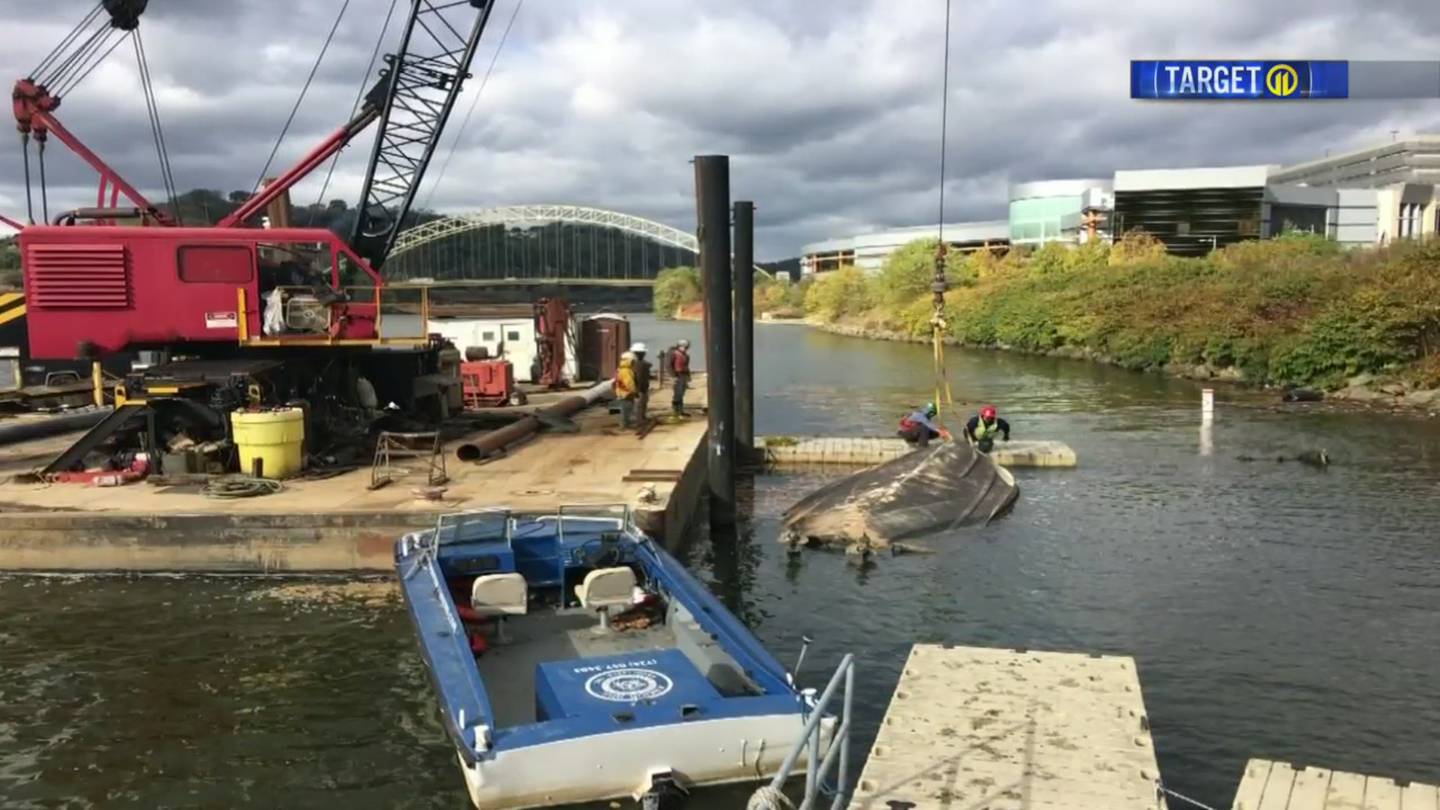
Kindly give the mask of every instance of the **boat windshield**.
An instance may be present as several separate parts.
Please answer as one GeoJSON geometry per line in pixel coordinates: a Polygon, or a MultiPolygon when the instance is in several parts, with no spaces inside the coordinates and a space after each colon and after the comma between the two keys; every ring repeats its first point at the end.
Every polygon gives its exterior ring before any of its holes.
{"type": "Polygon", "coordinates": [[[509,542],[512,523],[509,510],[494,509],[443,515],[438,519],[435,531],[435,540],[441,545],[461,543],[509,542]]]}
{"type": "Polygon", "coordinates": [[[632,527],[629,507],[623,504],[601,504],[597,505],[564,505],[557,512],[558,529],[563,540],[567,533],[582,534],[600,531],[624,531],[632,527]]]}

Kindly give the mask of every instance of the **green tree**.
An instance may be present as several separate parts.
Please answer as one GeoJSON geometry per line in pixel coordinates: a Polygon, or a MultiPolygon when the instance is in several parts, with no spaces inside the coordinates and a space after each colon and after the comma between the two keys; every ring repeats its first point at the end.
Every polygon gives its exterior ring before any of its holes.
{"type": "Polygon", "coordinates": [[[862,314],[874,306],[875,298],[871,282],[861,270],[852,266],[823,274],[811,283],[805,295],[804,308],[806,314],[833,321],[845,316],[862,314]]]}
{"type": "MultiPolygon", "coordinates": [[[[890,254],[882,266],[878,283],[882,293],[884,303],[895,308],[906,306],[918,298],[931,293],[934,276],[938,239],[924,238],[912,241],[890,254]]],[[[964,283],[966,276],[964,254],[950,249],[945,257],[947,281],[953,285],[964,283]]]]}
{"type": "Polygon", "coordinates": [[[658,274],[653,290],[653,310],[658,318],[673,318],[680,307],[698,302],[701,297],[701,289],[699,273],[695,267],[682,266],[663,270],[658,274]]]}
{"type": "Polygon", "coordinates": [[[15,237],[11,236],[0,239],[0,269],[18,269],[20,266],[20,258],[19,249],[15,237]]]}

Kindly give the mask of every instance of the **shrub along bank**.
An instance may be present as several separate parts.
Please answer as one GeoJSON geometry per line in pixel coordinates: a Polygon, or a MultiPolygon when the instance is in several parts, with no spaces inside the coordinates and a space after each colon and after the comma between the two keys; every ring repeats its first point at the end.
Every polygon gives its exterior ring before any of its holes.
{"type": "MultiPolygon", "coordinates": [[[[1137,370],[1159,369],[1191,376],[1216,376],[1262,384],[1337,389],[1356,377],[1374,375],[1406,390],[1440,388],[1440,240],[1398,243],[1381,249],[1347,250],[1324,238],[1301,233],[1237,244],[1198,259],[1169,256],[1158,241],[1143,234],[1130,234],[1112,246],[1096,243],[1074,248],[1053,244],[1028,252],[954,254],[947,258],[946,318],[949,338],[959,344],[1090,358],[1137,370]]],[[[810,319],[848,332],[905,339],[929,336],[935,240],[920,240],[894,253],[876,276],[848,268],[827,274],[806,287],[804,306],[810,319]]]]}
{"type": "MultiPolygon", "coordinates": [[[[700,302],[702,294],[699,271],[692,267],[675,267],[663,270],[658,274],[653,293],[653,311],[658,318],[691,317],[690,313],[700,302]]],[[[804,316],[805,289],[800,285],[783,283],[757,273],[754,283],[753,298],[756,315],[768,314],[778,318],[799,318],[804,316]]]]}

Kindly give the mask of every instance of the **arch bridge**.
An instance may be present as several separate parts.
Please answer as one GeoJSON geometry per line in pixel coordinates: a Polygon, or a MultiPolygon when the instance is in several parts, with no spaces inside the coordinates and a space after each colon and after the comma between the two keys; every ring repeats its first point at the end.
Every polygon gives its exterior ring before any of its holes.
{"type": "MultiPolygon", "coordinates": [[[[514,205],[494,207],[435,219],[413,226],[399,234],[383,272],[389,282],[425,281],[438,285],[452,286],[565,285],[593,285],[627,287],[650,287],[662,269],[697,264],[698,242],[695,235],[649,219],[599,208],[568,205],[514,205]]],[[[768,277],[769,273],[756,265],[755,271],[768,277]]]]}

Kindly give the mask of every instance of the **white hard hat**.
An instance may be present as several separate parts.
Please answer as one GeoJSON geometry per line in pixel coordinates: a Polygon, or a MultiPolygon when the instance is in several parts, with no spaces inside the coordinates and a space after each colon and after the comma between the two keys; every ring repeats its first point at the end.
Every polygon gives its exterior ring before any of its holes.
{"type": "Polygon", "coordinates": [[[630,351],[636,353],[643,353],[647,350],[643,342],[635,342],[631,347],[630,351]]]}
{"type": "Polygon", "coordinates": [[[677,345],[682,348],[687,348],[690,346],[690,342],[686,339],[679,340],[677,345]]]}
{"type": "Polygon", "coordinates": [[[635,360],[635,355],[630,351],[626,351],[621,354],[621,360],[635,360]]]}

